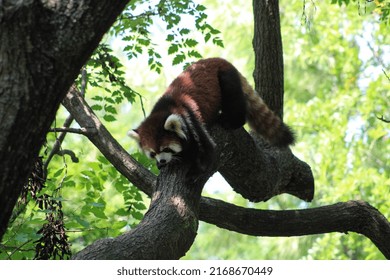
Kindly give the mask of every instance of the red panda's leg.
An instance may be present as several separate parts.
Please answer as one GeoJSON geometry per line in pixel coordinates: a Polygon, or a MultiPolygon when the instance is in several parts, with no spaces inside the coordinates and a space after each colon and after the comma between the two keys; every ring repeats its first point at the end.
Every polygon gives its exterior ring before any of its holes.
{"type": "Polygon", "coordinates": [[[201,172],[205,172],[211,167],[214,162],[215,148],[215,143],[209,134],[206,128],[203,123],[201,123],[193,111],[188,106],[184,105],[186,112],[184,116],[184,120],[186,128],[187,136],[187,146],[184,152],[183,156],[187,159],[191,160],[194,164],[194,168],[193,173],[201,172]]]}
{"type": "Polygon", "coordinates": [[[241,127],[245,124],[246,120],[246,102],[242,88],[239,74],[236,69],[232,69],[227,71],[221,71],[218,75],[221,92],[221,113],[219,119],[221,125],[226,128],[232,129],[236,129],[241,127]]]}

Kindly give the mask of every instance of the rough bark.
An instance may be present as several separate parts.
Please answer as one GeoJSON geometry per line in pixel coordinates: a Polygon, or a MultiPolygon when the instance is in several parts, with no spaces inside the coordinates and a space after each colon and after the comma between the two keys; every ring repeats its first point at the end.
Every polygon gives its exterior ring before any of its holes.
{"type": "Polygon", "coordinates": [[[312,201],[314,194],[314,179],[309,165],[295,157],[289,148],[282,149],[271,146],[262,139],[254,134],[250,135],[243,129],[229,132],[219,129],[214,129],[212,134],[218,144],[217,148],[220,152],[221,161],[218,170],[234,190],[248,200],[256,202],[265,201],[277,195],[284,193],[288,193],[306,201],[312,201]]]}
{"type": "Polygon", "coordinates": [[[254,78],[256,90],[265,101],[268,106],[283,119],[283,97],[284,87],[283,54],[281,33],[279,13],[279,1],[275,0],[253,0],[254,24],[254,34],[253,45],[255,53],[255,63],[254,78]]]}
{"type": "Polygon", "coordinates": [[[0,240],[5,232],[10,215],[22,188],[45,140],[45,136],[54,118],[59,105],[74,80],[77,76],[80,68],[86,61],[105,33],[125,6],[128,1],[117,1],[114,6],[111,1],[40,1],[36,0],[14,1],[0,1],[0,135],[0,240]]]}
{"type": "Polygon", "coordinates": [[[278,211],[249,209],[237,206],[221,201],[208,198],[201,199],[200,210],[200,216],[203,221],[216,225],[219,227],[245,234],[256,236],[297,236],[337,232],[344,233],[353,232],[361,234],[369,238],[383,254],[388,259],[390,259],[390,223],[378,210],[367,203],[362,201],[351,201],[311,209],[293,210],[282,210],[278,211]]]}
{"type": "Polygon", "coordinates": [[[99,240],[73,256],[73,259],[178,259],[186,254],[191,246],[197,234],[199,214],[199,201],[202,188],[210,175],[203,175],[201,179],[193,181],[187,180],[187,174],[192,165],[183,163],[180,166],[170,165],[162,169],[161,174],[158,178],[155,191],[154,191],[149,209],[140,224],[134,229],[116,238],[99,240]]]}

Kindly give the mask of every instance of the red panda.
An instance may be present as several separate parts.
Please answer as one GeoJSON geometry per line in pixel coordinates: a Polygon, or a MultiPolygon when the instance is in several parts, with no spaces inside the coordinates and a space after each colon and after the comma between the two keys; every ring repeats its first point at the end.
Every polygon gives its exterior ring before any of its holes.
{"type": "Polygon", "coordinates": [[[262,136],[272,144],[281,147],[291,145],[294,141],[293,132],[267,106],[261,98],[232,64],[222,58],[210,58],[201,60],[191,65],[174,80],[154,106],[149,116],[135,129],[129,131],[128,135],[137,140],[141,148],[148,157],[155,159],[159,168],[176,158],[185,157],[195,157],[203,153],[212,153],[214,143],[206,130],[213,124],[217,123],[228,129],[236,129],[242,127],[247,121],[252,130],[262,136]]]}

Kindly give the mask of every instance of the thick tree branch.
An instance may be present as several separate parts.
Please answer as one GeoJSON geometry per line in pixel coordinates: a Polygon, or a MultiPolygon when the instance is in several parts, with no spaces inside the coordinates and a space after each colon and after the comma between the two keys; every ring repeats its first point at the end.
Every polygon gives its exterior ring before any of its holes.
{"type": "Polygon", "coordinates": [[[192,165],[188,164],[180,164],[180,166],[170,165],[162,169],[161,173],[157,181],[157,186],[152,198],[150,207],[140,224],[134,229],[114,239],[104,239],[94,243],[75,255],[72,259],[178,259],[186,254],[191,246],[197,233],[198,223],[199,201],[202,189],[209,176],[203,176],[203,179],[192,181],[185,178],[192,165]]]}
{"type": "Polygon", "coordinates": [[[361,201],[352,201],[310,209],[277,211],[249,209],[237,206],[221,201],[207,198],[203,198],[200,205],[200,216],[203,221],[216,225],[222,228],[250,235],[259,236],[297,236],[338,232],[344,233],[353,232],[359,233],[369,238],[383,254],[386,258],[390,259],[390,223],[379,211],[365,202],[361,201]]]}
{"type": "Polygon", "coordinates": [[[214,128],[211,133],[215,140],[220,156],[219,166],[218,170],[235,191],[251,201],[265,201],[278,194],[287,193],[295,196],[306,201],[312,201],[314,194],[314,179],[312,175],[311,168],[305,163],[294,156],[289,148],[282,149],[271,146],[262,139],[254,135],[250,136],[243,128],[235,131],[228,131],[218,128],[214,128]]]}

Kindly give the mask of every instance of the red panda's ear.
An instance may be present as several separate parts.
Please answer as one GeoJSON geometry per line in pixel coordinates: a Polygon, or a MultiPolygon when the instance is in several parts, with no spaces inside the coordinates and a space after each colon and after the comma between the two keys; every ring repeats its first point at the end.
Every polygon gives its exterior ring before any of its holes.
{"type": "Polygon", "coordinates": [[[184,123],[181,116],[176,114],[171,114],[167,119],[164,125],[164,129],[174,132],[181,138],[185,140],[187,139],[187,137],[184,131],[184,123]]]}
{"type": "Polygon", "coordinates": [[[130,137],[134,139],[139,142],[140,140],[139,134],[137,130],[138,129],[132,129],[134,130],[129,130],[127,134],[130,137]]]}

